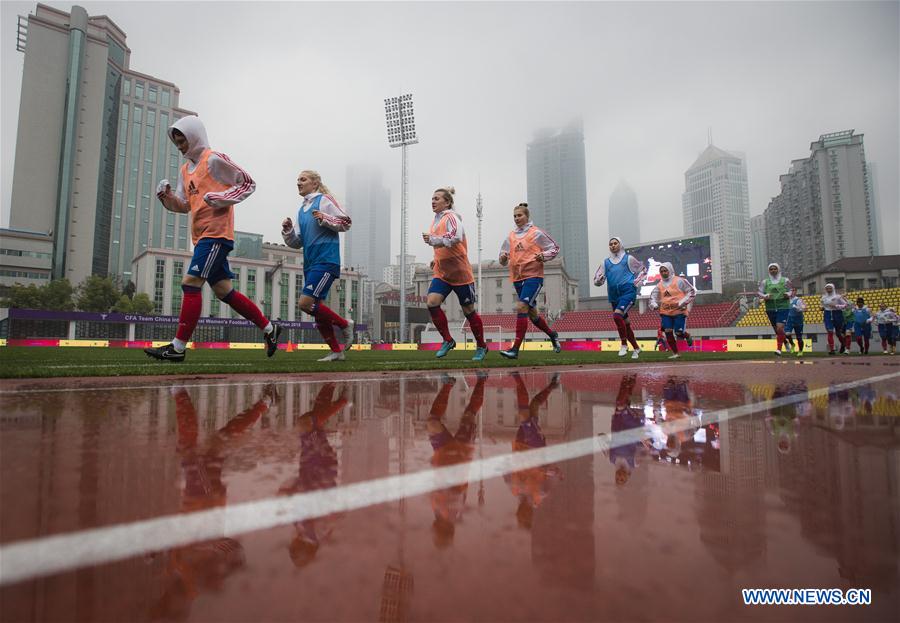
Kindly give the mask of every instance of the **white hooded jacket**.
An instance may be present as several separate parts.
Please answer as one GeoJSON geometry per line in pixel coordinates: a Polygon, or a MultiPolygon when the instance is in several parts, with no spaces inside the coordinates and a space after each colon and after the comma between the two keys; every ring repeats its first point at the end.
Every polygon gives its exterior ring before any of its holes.
{"type": "MultiPolygon", "coordinates": [[[[673,284],[685,295],[678,301],[679,306],[686,308],[692,303],[696,295],[696,290],[690,282],[675,273],[672,263],[665,262],[660,265],[668,269],[669,279],[661,279],[660,282],[665,288],[673,284]]],[[[654,310],[659,309],[660,299],[660,291],[659,287],[655,287],[651,290],[649,307],[654,310]]]]}
{"type": "MultiPolygon", "coordinates": [[[[767,273],[766,277],[759,283],[758,296],[765,301],[767,297],[765,289],[767,282],[777,284],[783,277],[779,264],[774,262],[769,264],[767,268],[776,267],[777,274],[773,277],[767,273]]],[[[785,277],[784,279],[788,293],[788,300],[794,297],[794,289],[789,279],[785,277]]]]}
{"type": "MultiPolygon", "coordinates": [[[[204,197],[205,203],[215,208],[223,208],[236,204],[250,196],[255,190],[255,182],[247,172],[230,160],[226,155],[219,152],[212,152],[207,161],[209,173],[218,182],[229,187],[224,191],[216,193],[207,193],[204,197]]],[[[188,147],[185,157],[188,161],[188,171],[193,172],[205,151],[210,148],[205,128],[199,117],[191,115],[181,118],[168,128],[167,134],[174,144],[174,130],[178,130],[187,139],[188,147]]],[[[168,179],[161,180],[157,187],[157,195],[166,209],[175,212],[190,212],[190,206],[186,198],[187,194],[184,188],[183,178],[180,168],[177,182],[172,188],[171,194],[165,195],[166,187],[171,185],[168,179]]]]}
{"type": "MultiPolygon", "coordinates": [[[[620,248],[619,252],[609,256],[611,264],[619,264],[627,254],[629,261],[628,268],[635,276],[634,285],[639,287],[646,277],[647,270],[643,263],[632,255],[627,253],[622,242],[621,238],[613,235],[609,240],[619,240],[620,248]]],[[[594,275],[594,285],[600,287],[606,282],[605,267],[605,261],[600,264],[594,275]]]]}
{"type": "Polygon", "coordinates": [[[825,286],[826,291],[821,298],[823,311],[827,311],[842,310],[851,305],[849,303],[841,294],[839,294],[833,284],[830,283],[825,286]],[[828,294],[828,287],[832,288],[832,293],[828,294]]]}

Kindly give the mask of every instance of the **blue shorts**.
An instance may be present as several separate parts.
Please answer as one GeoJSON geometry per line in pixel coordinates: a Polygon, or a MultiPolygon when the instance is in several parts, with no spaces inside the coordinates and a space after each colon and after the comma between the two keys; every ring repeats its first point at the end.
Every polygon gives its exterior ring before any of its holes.
{"type": "Polygon", "coordinates": [[[628,312],[635,303],[636,301],[636,291],[620,294],[617,299],[610,299],[611,306],[614,311],[619,310],[625,318],[628,316],[628,312]]]}
{"type": "Polygon", "coordinates": [[[438,278],[433,278],[429,287],[428,294],[437,293],[446,298],[451,291],[455,293],[461,306],[474,305],[477,301],[475,286],[474,282],[467,284],[454,286],[438,278]]]}
{"type": "Polygon", "coordinates": [[[318,300],[326,299],[331,286],[338,276],[331,270],[320,266],[318,267],[313,266],[304,271],[304,286],[302,291],[302,295],[312,297],[318,300]]]}
{"type": "Polygon", "coordinates": [[[533,277],[514,282],[513,284],[517,295],[520,301],[526,303],[532,308],[536,307],[538,300],[538,296],[543,285],[543,278],[533,277]]]}
{"type": "Polygon", "coordinates": [[[774,328],[776,324],[785,324],[788,318],[790,310],[788,309],[778,309],[776,310],[766,310],[766,313],[769,319],[770,323],[774,328]]]}
{"type": "Polygon", "coordinates": [[[187,274],[204,279],[212,286],[225,279],[233,279],[235,275],[231,272],[227,257],[234,245],[232,241],[221,238],[203,238],[198,241],[188,268],[187,274]]]}
{"type": "Polygon", "coordinates": [[[786,333],[803,333],[804,325],[804,320],[802,316],[800,317],[789,315],[787,321],[785,325],[785,329],[786,333]]]}
{"type": "Polygon", "coordinates": [[[679,334],[684,333],[686,326],[686,322],[687,316],[683,314],[681,314],[674,316],[664,315],[660,315],[661,326],[664,331],[671,330],[679,334]]]}
{"type": "Polygon", "coordinates": [[[854,331],[855,335],[861,336],[867,338],[871,338],[871,325],[867,323],[862,324],[854,323],[854,331]]]}
{"type": "Polygon", "coordinates": [[[890,324],[878,324],[878,330],[879,334],[882,339],[889,339],[896,338],[898,334],[898,329],[900,329],[900,325],[890,324]]]}
{"type": "Polygon", "coordinates": [[[844,327],[843,311],[839,310],[825,310],[823,313],[823,320],[826,330],[830,332],[835,331],[842,331],[844,327]]]}

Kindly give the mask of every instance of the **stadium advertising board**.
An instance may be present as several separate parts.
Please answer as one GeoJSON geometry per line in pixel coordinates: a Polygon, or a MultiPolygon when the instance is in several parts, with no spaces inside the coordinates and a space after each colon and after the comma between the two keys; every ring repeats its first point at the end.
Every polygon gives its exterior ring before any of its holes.
{"type": "Polygon", "coordinates": [[[715,234],[704,234],[695,236],[661,240],[627,247],[628,252],[643,262],[647,269],[647,275],[640,289],[640,296],[648,296],[660,279],[659,268],[662,263],[671,262],[677,274],[685,278],[692,283],[699,293],[721,293],[721,273],[718,254],[718,242],[715,234]]]}

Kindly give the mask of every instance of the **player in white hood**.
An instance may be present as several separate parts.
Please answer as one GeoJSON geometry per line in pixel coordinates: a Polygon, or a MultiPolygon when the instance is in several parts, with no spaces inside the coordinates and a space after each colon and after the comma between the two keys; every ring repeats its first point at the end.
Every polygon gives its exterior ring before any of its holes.
{"type": "Polygon", "coordinates": [[[608,299],[613,309],[613,318],[621,343],[619,357],[627,355],[627,342],[633,346],[632,359],[638,359],[641,351],[628,318],[628,312],[636,302],[638,286],[646,276],[646,269],[643,263],[625,250],[620,237],[614,236],[609,239],[609,248],[610,254],[598,268],[594,277],[594,284],[599,287],[606,283],[608,291],[608,299]]]}
{"type": "Polygon", "coordinates": [[[789,279],[782,274],[779,263],[773,263],[768,264],[768,276],[760,282],[758,296],[764,301],[767,316],[776,335],[777,348],[774,354],[781,356],[781,350],[786,341],[785,325],[788,319],[791,306],[790,302],[793,295],[793,287],[789,279]]]}
{"type": "Polygon", "coordinates": [[[690,334],[686,332],[686,321],[690,306],[696,295],[696,290],[690,282],[676,274],[673,265],[669,262],[664,262],[660,267],[660,280],[655,288],[651,292],[650,309],[659,309],[661,326],[665,333],[668,344],[673,353],[668,359],[676,359],[680,357],[676,338],[685,339],[689,347],[694,344],[690,334]]]}
{"type": "Polygon", "coordinates": [[[821,298],[823,313],[823,320],[827,333],[827,340],[829,348],[829,355],[835,355],[834,336],[836,332],[841,346],[841,351],[844,352],[845,331],[843,310],[851,305],[841,294],[840,295],[832,282],[825,285],[825,293],[821,298]]]}
{"type": "Polygon", "coordinates": [[[255,183],[249,174],[223,154],[210,149],[204,125],[197,116],[186,116],[175,122],[168,130],[168,136],[185,158],[174,189],[166,178],[160,181],[157,188],[157,197],[166,209],[172,212],[190,214],[194,253],[182,282],[183,298],[176,335],[170,344],[157,348],[145,348],[146,355],[158,359],[178,362],[185,360],[185,350],[201,314],[203,284],[208,283],[217,297],[263,330],[267,354],[270,358],[277,350],[280,327],[271,323],[253,302],[234,288],[232,282],[233,276],[226,258],[234,246],[234,205],[249,197],[255,190],[255,183]]]}
{"type": "Polygon", "coordinates": [[[895,311],[884,303],[881,303],[879,311],[875,315],[875,321],[877,325],[883,351],[886,354],[895,354],[897,337],[898,323],[900,319],[895,311]]]}

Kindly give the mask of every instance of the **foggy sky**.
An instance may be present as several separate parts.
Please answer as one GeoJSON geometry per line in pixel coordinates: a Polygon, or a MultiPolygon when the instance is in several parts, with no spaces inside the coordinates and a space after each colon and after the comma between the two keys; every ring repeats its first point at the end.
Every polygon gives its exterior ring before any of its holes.
{"type": "MultiPolygon", "coordinates": [[[[512,225],[511,207],[526,199],[525,148],[537,128],[563,126],[579,115],[584,120],[591,272],[606,253],[608,199],[621,178],[637,192],[644,241],[681,235],[684,173],[706,146],[709,127],[716,147],[746,154],[751,215],[760,214],[780,189],[778,176],[787,172],[791,160],[809,156],[809,144],[825,133],[848,129],[865,134],[866,160],[877,164],[883,253],[900,253],[898,170],[900,137],[900,13],[897,2],[605,3],[405,3],[81,2],[91,16],[106,14],[127,34],[132,69],[175,83],[181,90],[180,106],[200,112],[213,148],[225,152],[257,180],[257,193],[236,208],[236,229],[262,233],[266,240],[280,242],[280,221],[297,210],[296,177],[299,169],[316,168],[339,200],[343,200],[346,165],[368,161],[381,167],[391,194],[395,232],[399,227],[400,150],[388,148],[383,113],[383,98],[413,92],[420,143],[410,148],[410,253],[427,262],[431,254],[418,235],[430,221],[430,196],[435,187],[452,183],[469,237],[470,258],[476,260],[474,200],[480,186],[485,202],[484,259],[493,258],[512,225]]],[[[2,90],[2,225],[7,227],[23,55],[15,51],[16,16],[34,11],[34,2],[3,2],[0,47],[2,90]]],[[[399,254],[399,234],[393,235],[391,255],[399,254]]],[[[73,3],[48,2],[52,6],[69,11],[73,3]]]]}

